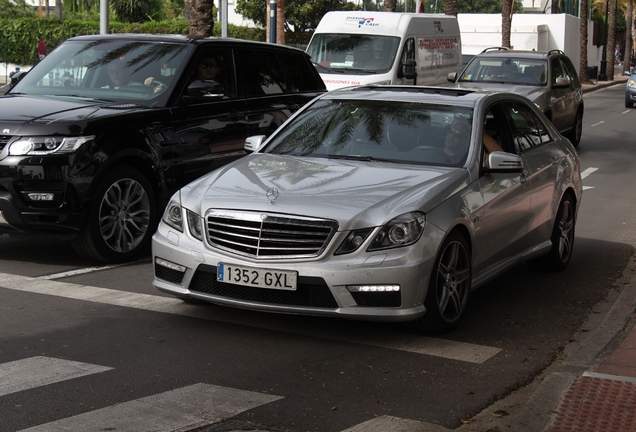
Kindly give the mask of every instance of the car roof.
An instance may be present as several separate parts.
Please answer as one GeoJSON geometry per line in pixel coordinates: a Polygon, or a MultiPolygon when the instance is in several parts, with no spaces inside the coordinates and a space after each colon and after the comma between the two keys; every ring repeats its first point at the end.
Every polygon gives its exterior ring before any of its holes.
{"type": "Polygon", "coordinates": [[[88,35],[76,36],[68,39],[68,41],[88,41],[111,40],[126,40],[142,42],[187,44],[198,45],[213,45],[223,43],[229,43],[239,45],[252,46],[257,45],[264,48],[274,49],[289,50],[297,52],[305,52],[296,48],[278,44],[273,44],[264,42],[222,37],[193,37],[176,34],[153,34],[131,33],[122,33],[118,34],[110,34],[88,35]]]}
{"type": "Polygon", "coordinates": [[[383,86],[379,85],[367,85],[350,87],[334,90],[321,96],[322,99],[344,100],[349,99],[358,99],[382,101],[392,101],[426,103],[467,107],[473,108],[487,99],[498,99],[503,98],[526,101],[523,97],[510,92],[504,92],[488,90],[447,87],[400,85],[383,86]]]}
{"type": "Polygon", "coordinates": [[[564,55],[563,51],[557,50],[545,51],[515,50],[505,49],[501,47],[494,47],[492,48],[488,48],[483,51],[474,57],[485,57],[483,56],[492,57],[503,58],[512,57],[532,59],[545,59],[552,56],[557,55],[564,55]]]}

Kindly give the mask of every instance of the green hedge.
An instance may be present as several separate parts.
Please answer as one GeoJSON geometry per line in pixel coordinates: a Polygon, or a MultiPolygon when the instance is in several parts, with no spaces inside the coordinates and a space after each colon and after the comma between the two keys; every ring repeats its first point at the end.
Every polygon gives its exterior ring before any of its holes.
{"type": "MultiPolygon", "coordinates": [[[[64,40],[74,36],[99,33],[100,27],[100,22],[88,22],[50,19],[44,18],[29,18],[27,19],[0,19],[0,62],[22,65],[34,65],[39,59],[37,49],[37,44],[41,39],[45,42],[48,54],[64,40]]],[[[152,21],[141,24],[126,24],[112,21],[109,26],[111,33],[144,33],[167,34],[189,34],[189,22],[182,20],[157,22],[152,21]]],[[[228,36],[239,39],[265,41],[265,30],[243,27],[228,24],[228,36]]],[[[213,34],[217,36],[221,36],[221,23],[215,23],[213,34]]]]}

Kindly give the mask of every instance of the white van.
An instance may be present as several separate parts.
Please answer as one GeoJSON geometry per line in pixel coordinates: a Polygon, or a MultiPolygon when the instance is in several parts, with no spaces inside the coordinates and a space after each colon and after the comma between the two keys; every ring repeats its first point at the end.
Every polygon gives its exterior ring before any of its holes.
{"type": "Polygon", "coordinates": [[[327,12],[320,22],[309,44],[307,49],[328,90],[354,85],[371,84],[402,84],[425,85],[441,84],[446,82],[448,73],[461,71],[461,39],[457,17],[439,14],[346,11],[327,12]]]}

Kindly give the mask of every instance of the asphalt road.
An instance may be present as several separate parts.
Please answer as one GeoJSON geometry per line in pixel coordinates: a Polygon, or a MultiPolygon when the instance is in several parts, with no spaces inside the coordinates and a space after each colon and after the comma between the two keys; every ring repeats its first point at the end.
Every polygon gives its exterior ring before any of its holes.
{"type": "Polygon", "coordinates": [[[189,305],[155,291],[151,286],[152,268],[149,259],[125,266],[105,267],[78,258],[64,239],[0,236],[0,432],[42,426],[33,430],[143,430],[160,408],[164,430],[232,430],[236,428],[301,431],[343,431],[384,415],[452,428],[528,383],[559,358],[569,342],[585,336],[588,318],[602,314],[621,287],[615,283],[631,259],[635,243],[634,178],[631,172],[636,156],[632,141],[636,111],[623,108],[623,88],[618,86],[586,94],[583,138],[579,147],[586,188],[579,214],[574,256],[568,269],[560,273],[536,272],[521,264],[474,293],[464,323],[454,332],[441,338],[422,337],[396,325],[257,313],[214,306],[189,305]]]}

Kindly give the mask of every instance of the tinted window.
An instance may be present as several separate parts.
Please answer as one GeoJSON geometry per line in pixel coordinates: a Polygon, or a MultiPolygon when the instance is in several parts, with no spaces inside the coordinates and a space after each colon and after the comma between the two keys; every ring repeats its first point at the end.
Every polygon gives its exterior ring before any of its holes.
{"type": "Polygon", "coordinates": [[[205,102],[209,102],[215,98],[231,99],[237,97],[236,83],[231,49],[208,48],[204,50],[194,63],[189,73],[188,90],[188,95],[192,97],[200,97],[205,102]]]}
{"type": "Polygon", "coordinates": [[[240,82],[239,89],[240,94],[245,97],[259,96],[285,93],[291,91],[289,90],[284,69],[276,55],[270,51],[262,50],[241,50],[237,52],[237,64],[239,71],[240,82]]]}
{"type": "Polygon", "coordinates": [[[547,130],[543,124],[530,108],[520,103],[508,103],[506,106],[507,113],[513,124],[513,138],[515,147],[518,153],[522,152],[536,145],[550,141],[550,137],[547,130]]]}
{"type": "Polygon", "coordinates": [[[551,63],[552,74],[551,77],[551,83],[552,85],[556,84],[556,78],[561,77],[568,77],[568,75],[566,71],[560,61],[559,58],[553,58],[550,63],[551,63]]]}
{"type": "Polygon", "coordinates": [[[315,71],[309,60],[302,55],[289,53],[281,53],[280,57],[288,72],[291,86],[291,91],[303,92],[310,91],[324,90],[324,86],[320,77],[315,71]]]}

